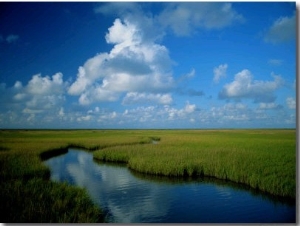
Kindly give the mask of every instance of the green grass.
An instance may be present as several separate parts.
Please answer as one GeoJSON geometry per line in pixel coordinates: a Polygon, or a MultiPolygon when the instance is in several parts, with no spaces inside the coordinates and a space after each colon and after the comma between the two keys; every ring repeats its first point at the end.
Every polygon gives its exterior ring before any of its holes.
{"type": "Polygon", "coordinates": [[[85,192],[83,190],[72,187],[64,183],[57,183],[43,180],[38,178],[34,178],[27,181],[15,180],[2,184],[1,185],[1,191],[0,195],[1,199],[1,205],[0,210],[2,214],[1,222],[32,223],[66,223],[64,222],[73,223],[99,222],[103,221],[102,213],[92,202],[85,192]]]}
{"type": "Polygon", "coordinates": [[[50,222],[56,223],[57,222],[65,223],[76,222],[94,222],[103,221],[101,214],[101,210],[94,205],[87,196],[85,190],[67,185],[63,185],[49,181],[50,171],[41,161],[56,154],[65,152],[68,147],[81,147],[91,150],[118,145],[138,144],[148,143],[152,140],[140,133],[119,131],[111,131],[73,130],[67,131],[59,130],[55,131],[45,130],[39,131],[31,130],[27,131],[23,130],[2,130],[0,133],[0,196],[1,200],[0,209],[1,213],[0,222],[12,223],[35,222],[45,223],[50,222]]]}
{"type": "Polygon", "coordinates": [[[257,189],[279,196],[296,198],[296,130],[290,130],[68,130],[28,130],[1,130],[0,135],[0,170],[1,222],[65,222],[95,222],[102,221],[101,212],[87,197],[85,190],[68,185],[51,182],[49,180],[50,171],[41,160],[66,151],[68,147],[82,147],[94,152],[94,159],[117,162],[126,162],[129,168],[142,173],[171,176],[210,176],[245,184],[257,189]],[[159,143],[151,144],[153,140],[159,143]]]}
{"type": "Polygon", "coordinates": [[[211,176],[221,179],[225,179],[240,183],[246,184],[254,188],[276,195],[295,198],[296,194],[296,134],[295,130],[214,130],[208,131],[204,130],[186,131],[157,131],[157,136],[161,138],[160,143],[156,145],[145,145],[115,146],[94,152],[94,158],[99,160],[124,162],[128,163],[128,167],[139,172],[151,174],[170,176],[211,176]]]}

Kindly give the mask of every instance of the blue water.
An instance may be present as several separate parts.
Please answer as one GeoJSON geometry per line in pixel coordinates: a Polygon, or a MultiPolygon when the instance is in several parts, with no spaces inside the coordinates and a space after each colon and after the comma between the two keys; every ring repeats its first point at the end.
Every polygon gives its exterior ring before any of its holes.
{"type": "Polygon", "coordinates": [[[209,179],[188,179],[155,177],[132,172],[124,165],[98,163],[93,160],[92,154],[81,150],[69,149],[68,153],[60,156],[54,157],[44,162],[51,169],[51,180],[70,183],[86,189],[93,201],[103,209],[108,222],[135,223],[248,223],[288,223],[296,221],[296,213],[295,202],[284,200],[280,200],[248,189],[242,186],[232,183],[209,179]]]}

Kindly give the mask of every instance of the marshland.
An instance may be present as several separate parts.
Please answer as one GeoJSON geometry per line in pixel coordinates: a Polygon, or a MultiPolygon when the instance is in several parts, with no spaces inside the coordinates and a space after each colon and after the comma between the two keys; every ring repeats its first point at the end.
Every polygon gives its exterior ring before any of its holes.
{"type": "Polygon", "coordinates": [[[0,135],[0,149],[1,209],[2,215],[0,222],[105,222],[104,214],[101,204],[97,205],[91,198],[86,189],[74,186],[64,182],[50,180],[51,174],[50,168],[44,162],[52,157],[67,153],[69,148],[79,148],[91,153],[95,162],[105,163],[110,162],[123,163],[133,174],[171,178],[185,178],[185,180],[196,180],[200,178],[212,178],[248,187],[251,190],[262,192],[270,196],[295,201],[296,197],[296,130],[270,129],[249,129],[245,130],[1,130],[0,135]]]}

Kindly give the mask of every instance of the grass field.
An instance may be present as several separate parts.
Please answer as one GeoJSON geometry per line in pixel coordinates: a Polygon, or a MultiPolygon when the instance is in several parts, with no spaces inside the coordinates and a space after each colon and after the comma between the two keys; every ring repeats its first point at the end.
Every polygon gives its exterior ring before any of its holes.
{"type": "Polygon", "coordinates": [[[116,146],[103,149],[94,152],[94,158],[107,161],[119,161],[127,162],[129,167],[140,172],[160,175],[173,176],[211,176],[249,185],[254,188],[276,195],[292,197],[296,196],[296,130],[203,130],[185,131],[176,130],[172,131],[155,131],[152,135],[162,138],[158,145],[142,145],[116,146]]]}
{"type": "Polygon", "coordinates": [[[68,147],[78,147],[85,148],[93,152],[95,159],[107,161],[126,162],[131,169],[144,173],[171,176],[211,176],[245,184],[274,195],[296,198],[296,130],[51,130],[28,130],[1,130],[0,135],[0,191],[1,205],[0,210],[2,214],[1,222],[96,222],[101,221],[101,210],[95,207],[86,194],[84,190],[67,185],[49,181],[50,170],[42,163],[42,159],[48,158],[60,152],[65,152],[68,147]],[[156,144],[152,144],[152,140],[160,141],[156,144]]]}

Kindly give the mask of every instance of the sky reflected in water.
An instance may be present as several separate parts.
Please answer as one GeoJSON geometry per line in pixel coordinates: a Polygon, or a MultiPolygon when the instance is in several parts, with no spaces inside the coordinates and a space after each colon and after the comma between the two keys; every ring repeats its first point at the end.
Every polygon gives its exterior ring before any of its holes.
{"type": "Polygon", "coordinates": [[[132,223],[136,222],[187,223],[268,223],[295,222],[296,209],[294,204],[289,204],[282,201],[278,201],[261,194],[251,192],[239,186],[230,186],[229,183],[213,182],[210,180],[191,180],[160,178],[133,173],[124,165],[98,163],[94,161],[92,154],[84,151],[74,149],[70,149],[67,154],[55,157],[45,161],[45,164],[50,167],[51,173],[51,179],[55,181],[66,181],[69,183],[86,189],[93,201],[103,209],[106,215],[106,219],[110,222],[132,223]]]}

